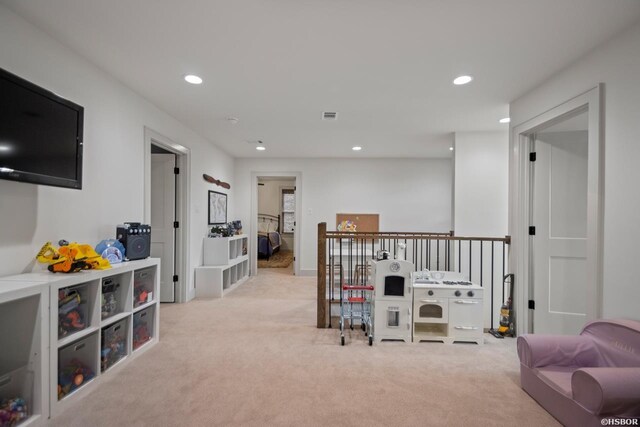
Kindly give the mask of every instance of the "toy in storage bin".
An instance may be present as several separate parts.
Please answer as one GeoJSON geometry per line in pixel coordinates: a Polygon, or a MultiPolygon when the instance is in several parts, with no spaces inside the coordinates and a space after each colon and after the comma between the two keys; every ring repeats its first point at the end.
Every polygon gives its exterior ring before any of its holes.
{"type": "Polygon", "coordinates": [[[120,295],[119,291],[120,285],[117,281],[117,276],[116,277],[103,279],[102,286],[101,309],[101,317],[103,320],[116,314],[119,312],[119,299],[120,295]]]}
{"type": "Polygon", "coordinates": [[[101,372],[104,372],[120,360],[127,355],[127,319],[124,319],[102,329],[101,348],[101,372]]]}
{"type": "Polygon", "coordinates": [[[59,305],[58,310],[59,316],[58,323],[59,327],[58,338],[63,338],[72,333],[85,329],[89,320],[87,304],[87,290],[86,285],[59,289],[58,302],[59,305]]]}
{"type": "Polygon", "coordinates": [[[137,307],[153,300],[154,296],[153,294],[155,279],[155,268],[151,267],[151,268],[142,269],[134,272],[134,307],[137,307]]]}
{"type": "Polygon", "coordinates": [[[154,334],[154,307],[150,307],[133,314],[133,350],[136,350],[149,341],[150,341],[154,334]]]}
{"type": "Polygon", "coordinates": [[[97,359],[97,333],[93,333],[87,337],[79,340],[64,347],[58,351],[58,400],[62,399],[69,394],[82,387],[95,377],[95,370],[97,359]]]}
{"type": "Polygon", "coordinates": [[[13,371],[0,375],[0,427],[7,427],[17,425],[28,419],[32,412],[32,402],[34,373],[23,367],[13,371]]]}

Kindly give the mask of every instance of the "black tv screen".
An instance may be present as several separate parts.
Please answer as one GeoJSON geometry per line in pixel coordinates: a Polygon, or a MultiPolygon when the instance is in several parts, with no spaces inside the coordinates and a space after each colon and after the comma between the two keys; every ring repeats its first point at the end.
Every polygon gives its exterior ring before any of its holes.
{"type": "Polygon", "coordinates": [[[0,178],[10,180],[77,189],[82,189],[82,165],[83,107],[76,104],[0,68],[0,178]]]}

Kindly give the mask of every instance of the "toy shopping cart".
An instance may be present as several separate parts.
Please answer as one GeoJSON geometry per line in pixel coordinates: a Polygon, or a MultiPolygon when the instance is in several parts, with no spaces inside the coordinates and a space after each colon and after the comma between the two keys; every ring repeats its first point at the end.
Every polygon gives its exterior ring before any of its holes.
{"type": "Polygon", "coordinates": [[[355,286],[343,285],[340,300],[340,339],[341,345],[345,346],[345,338],[344,331],[346,319],[349,320],[350,329],[354,330],[354,320],[360,320],[360,325],[365,334],[368,338],[370,347],[373,343],[371,311],[371,303],[374,287],[372,286],[355,286]]]}

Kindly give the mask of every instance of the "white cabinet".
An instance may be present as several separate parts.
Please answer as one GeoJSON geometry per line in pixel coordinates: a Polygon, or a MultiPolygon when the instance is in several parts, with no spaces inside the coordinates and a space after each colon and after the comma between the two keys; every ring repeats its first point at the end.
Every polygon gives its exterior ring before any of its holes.
{"type": "Polygon", "coordinates": [[[221,298],[228,292],[232,290],[247,279],[249,273],[248,240],[247,234],[229,237],[211,238],[204,238],[203,245],[203,252],[204,265],[195,269],[195,276],[196,296],[200,298],[221,298]]]}
{"type": "Polygon", "coordinates": [[[34,422],[59,414],[71,403],[100,384],[110,373],[159,341],[159,272],[160,264],[158,259],[146,259],[118,264],[107,270],[92,270],[69,274],[42,272],[0,278],[0,383],[0,398],[6,398],[5,393],[21,392],[31,396],[30,406],[34,422]]]}
{"type": "Polygon", "coordinates": [[[48,289],[45,283],[40,282],[0,279],[0,402],[4,399],[23,399],[26,405],[20,426],[42,425],[49,415],[48,388],[48,289]]]}

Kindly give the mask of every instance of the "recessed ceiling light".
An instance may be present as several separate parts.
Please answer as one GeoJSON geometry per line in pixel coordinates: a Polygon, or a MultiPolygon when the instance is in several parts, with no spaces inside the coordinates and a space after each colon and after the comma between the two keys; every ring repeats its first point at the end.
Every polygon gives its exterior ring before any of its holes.
{"type": "Polygon", "coordinates": [[[508,117],[504,118],[503,118],[499,120],[499,123],[506,124],[506,123],[510,123],[510,118],[508,117]]]}
{"type": "Polygon", "coordinates": [[[196,75],[189,74],[184,76],[185,81],[186,81],[191,84],[195,84],[197,85],[202,83],[204,81],[200,77],[196,75]]]}
{"type": "Polygon", "coordinates": [[[452,151],[454,150],[454,147],[450,146],[452,147],[449,147],[449,150],[452,151]]]}
{"type": "Polygon", "coordinates": [[[352,147],[353,152],[354,151],[358,151],[362,150],[362,147],[360,146],[356,146],[352,147]]]}
{"type": "Polygon", "coordinates": [[[256,147],[256,150],[261,151],[267,150],[266,149],[266,147],[265,147],[261,145],[260,145],[256,147]]]}
{"type": "Polygon", "coordinates": [[[454,79],[453,83],[456,85],[463,85],[468,83],[472,81],[474,77],[466,75],[462,75],[454,79]]]}

